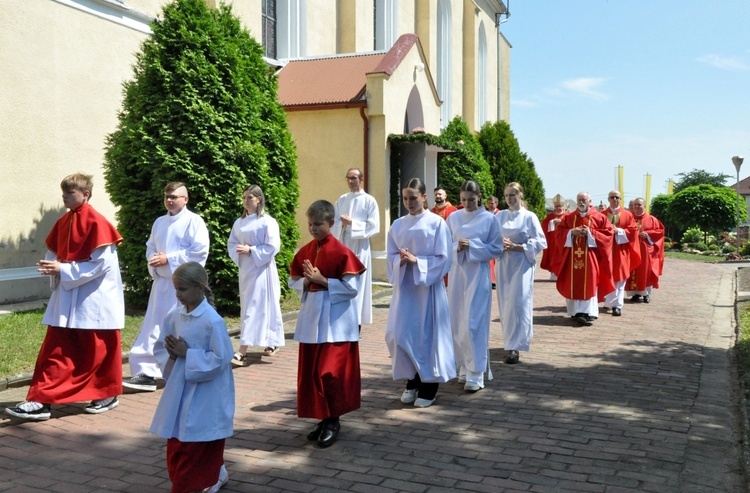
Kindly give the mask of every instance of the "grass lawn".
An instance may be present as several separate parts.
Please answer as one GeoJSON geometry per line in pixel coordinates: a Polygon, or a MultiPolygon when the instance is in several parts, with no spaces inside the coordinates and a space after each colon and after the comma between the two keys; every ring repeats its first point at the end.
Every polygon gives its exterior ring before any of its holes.
{"type": "Polygon", "coordinates": [[[714,256],[702,255],[672,251],[665,251],[665,257],[670,258],[674,258],[687,260],[691,260],[703,262],[717,262],[724,261],[724,256],[714,256]]]}
{"type": "MultiPolygon", "coordinates": [[[[38,309],[0,316],[0,379],[32,372],[35,364],[37,354],[46,332],[46,326],[41,323],[45,309],[38,309]]],[[[121,332],[122,351],[128,351],[138,334],[143,320],[143,313],[126,314],[125,328],[121,332]]],[[[299,310],[300,301],[295,293],[291,292],[281,300],[281,307],[283,314],[299,310]]],[[[239,317],[224,317],[229,329],[236,328],[239,324],[239,317]]],[[[373,286],[373,291],[376,292],[387,288],[379,286],[373,286]]]]}

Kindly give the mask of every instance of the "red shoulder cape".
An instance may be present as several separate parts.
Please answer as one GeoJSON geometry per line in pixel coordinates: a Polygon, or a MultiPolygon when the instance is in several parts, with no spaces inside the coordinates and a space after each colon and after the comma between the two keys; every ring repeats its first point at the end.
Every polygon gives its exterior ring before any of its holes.
{"type": "Polygon", "coordinates": [[[80,208],[67,212],[56,222],[46,239],[47,248],[56,254],[58,260],[62,262],[83,261],[90,259],[93,251],[99,247],[113,244],[117,245],[123,241],[122,237],[112,224],[98,212],[88,203],[84,203],[80,208]]]}
{"type": "MultiPolygon", "coordinates": [[[[341,279],[348,274],[362,274],[366,269],[357,256],[346,246],[330,234],[320,241],[314,240],[303,246],[296,254],[290,266],[291,277],[303,277],[303,260],[309,260],[314,266],[318,268],[323,276],[329,279],[341,279]]],[[[310,291],[324,290],[322,286],[312,283],[310,287],[310,291]]]]}

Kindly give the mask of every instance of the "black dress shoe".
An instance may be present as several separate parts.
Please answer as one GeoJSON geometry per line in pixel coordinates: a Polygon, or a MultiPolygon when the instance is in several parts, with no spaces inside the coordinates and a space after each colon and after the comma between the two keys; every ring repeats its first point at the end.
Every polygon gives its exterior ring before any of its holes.
{"type": "Polygon", "coordinates": [[[519,362],[519,352],[516,350],[511,350],[505,360],[506,365],[507,364],[515,364],[519,362]]]}
{"type": "Polygon", "coordinates": [[[636,294],[637,295],[633,295],[630,300],[632,302],[640,302],[641,298],[641,296],[636,294]]]}
{"type": "Polygon", "coordinates": [[[586,320],[586,314],[582,313],[577,313],[571,318],[575,321],[580,324],[584,324],[586,320]]]}
{"type": "Polygon", "coordinates": [[[317,441],[320,436],[323,429],[324,423],[324,421],[319,421],[321,422],[317,423],[313,430],[308,433],[306,437],[308,441],[317,441]]]}
{"type": "Polygon", "coordinates": [[[320,447],[325,448],[330,447],[335,441],[340,430],[340,423],[338,420],[334,422],[324,422],[321,433],[317,440],[320,447]]]}
{"type": "Polygon", "coordinates": [[[643,298],[643,302],[646,303],[650,303],[650,295],[645,295],[643,298]]]}
{"type": "Polygon", "coordinates": [[[612,309],[612,315],[615,316],[621,316],[621,309],[616,307],[612,309]]]}

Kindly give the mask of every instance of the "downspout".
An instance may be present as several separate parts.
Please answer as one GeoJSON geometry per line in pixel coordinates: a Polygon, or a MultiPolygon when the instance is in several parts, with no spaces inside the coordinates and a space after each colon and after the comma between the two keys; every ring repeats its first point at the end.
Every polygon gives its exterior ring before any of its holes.
{"type": "Polygon", "coordinates": [[[510,14],[509,8],[510,6],[510,0],[507,0],[507,5],[504,13],[505,17],[504,21],[499,18],[504,14],[502,13],[496,14],[497,45],[496,52],[497,92],[497,119],[498,121],[502,120],[502,96],[501,73],[501,53],[502,37],[500,29],[500,25],[508,21],[510,14]]]}
{"type": "Polygon", "coordinates": [[[363,160],[362,171],[364,176],[364,180],[365,188],[366,189],[369,182],[369,122],[368,118],[365,113],[365,107],[361,105],[360,110],[360,115],[363,121],[363,160]]]}

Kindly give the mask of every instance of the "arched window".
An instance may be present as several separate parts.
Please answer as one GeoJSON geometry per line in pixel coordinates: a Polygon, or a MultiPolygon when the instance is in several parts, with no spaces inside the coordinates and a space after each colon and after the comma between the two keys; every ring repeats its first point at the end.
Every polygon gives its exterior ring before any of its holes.
{"type": "Polygon", "coordinates": [[[451,97],[451,54],[450,52],[452,44],[451,28],[452,18],[450,0],[438,0],[437,19],[437,88],[439,96],[443,102],[441,109],[441,128],[445,128],[448,124],[452,113],[450,103],[451,97]]]}
{"type": "Polygon", "coordinates": [[[387,50],[391,48],[397,39],[397,0],[374,0],[374,50],[387,50]]]}
{"type": "Polygon", "coordinates": [[[306,55],[306,0],[277,0],[276,12],[277,22],[277,58],[282,59],[301,57],[306,55]]]}
{"type": "Polygon", "coordinates": [[[488,77],[488,51],[485,27],[482,21],[479,28],[478,35],[477,86],[477,121],[479,129],[488,119],[488,113],[487,109],[488,101],[487,95],[488,77]]]}

